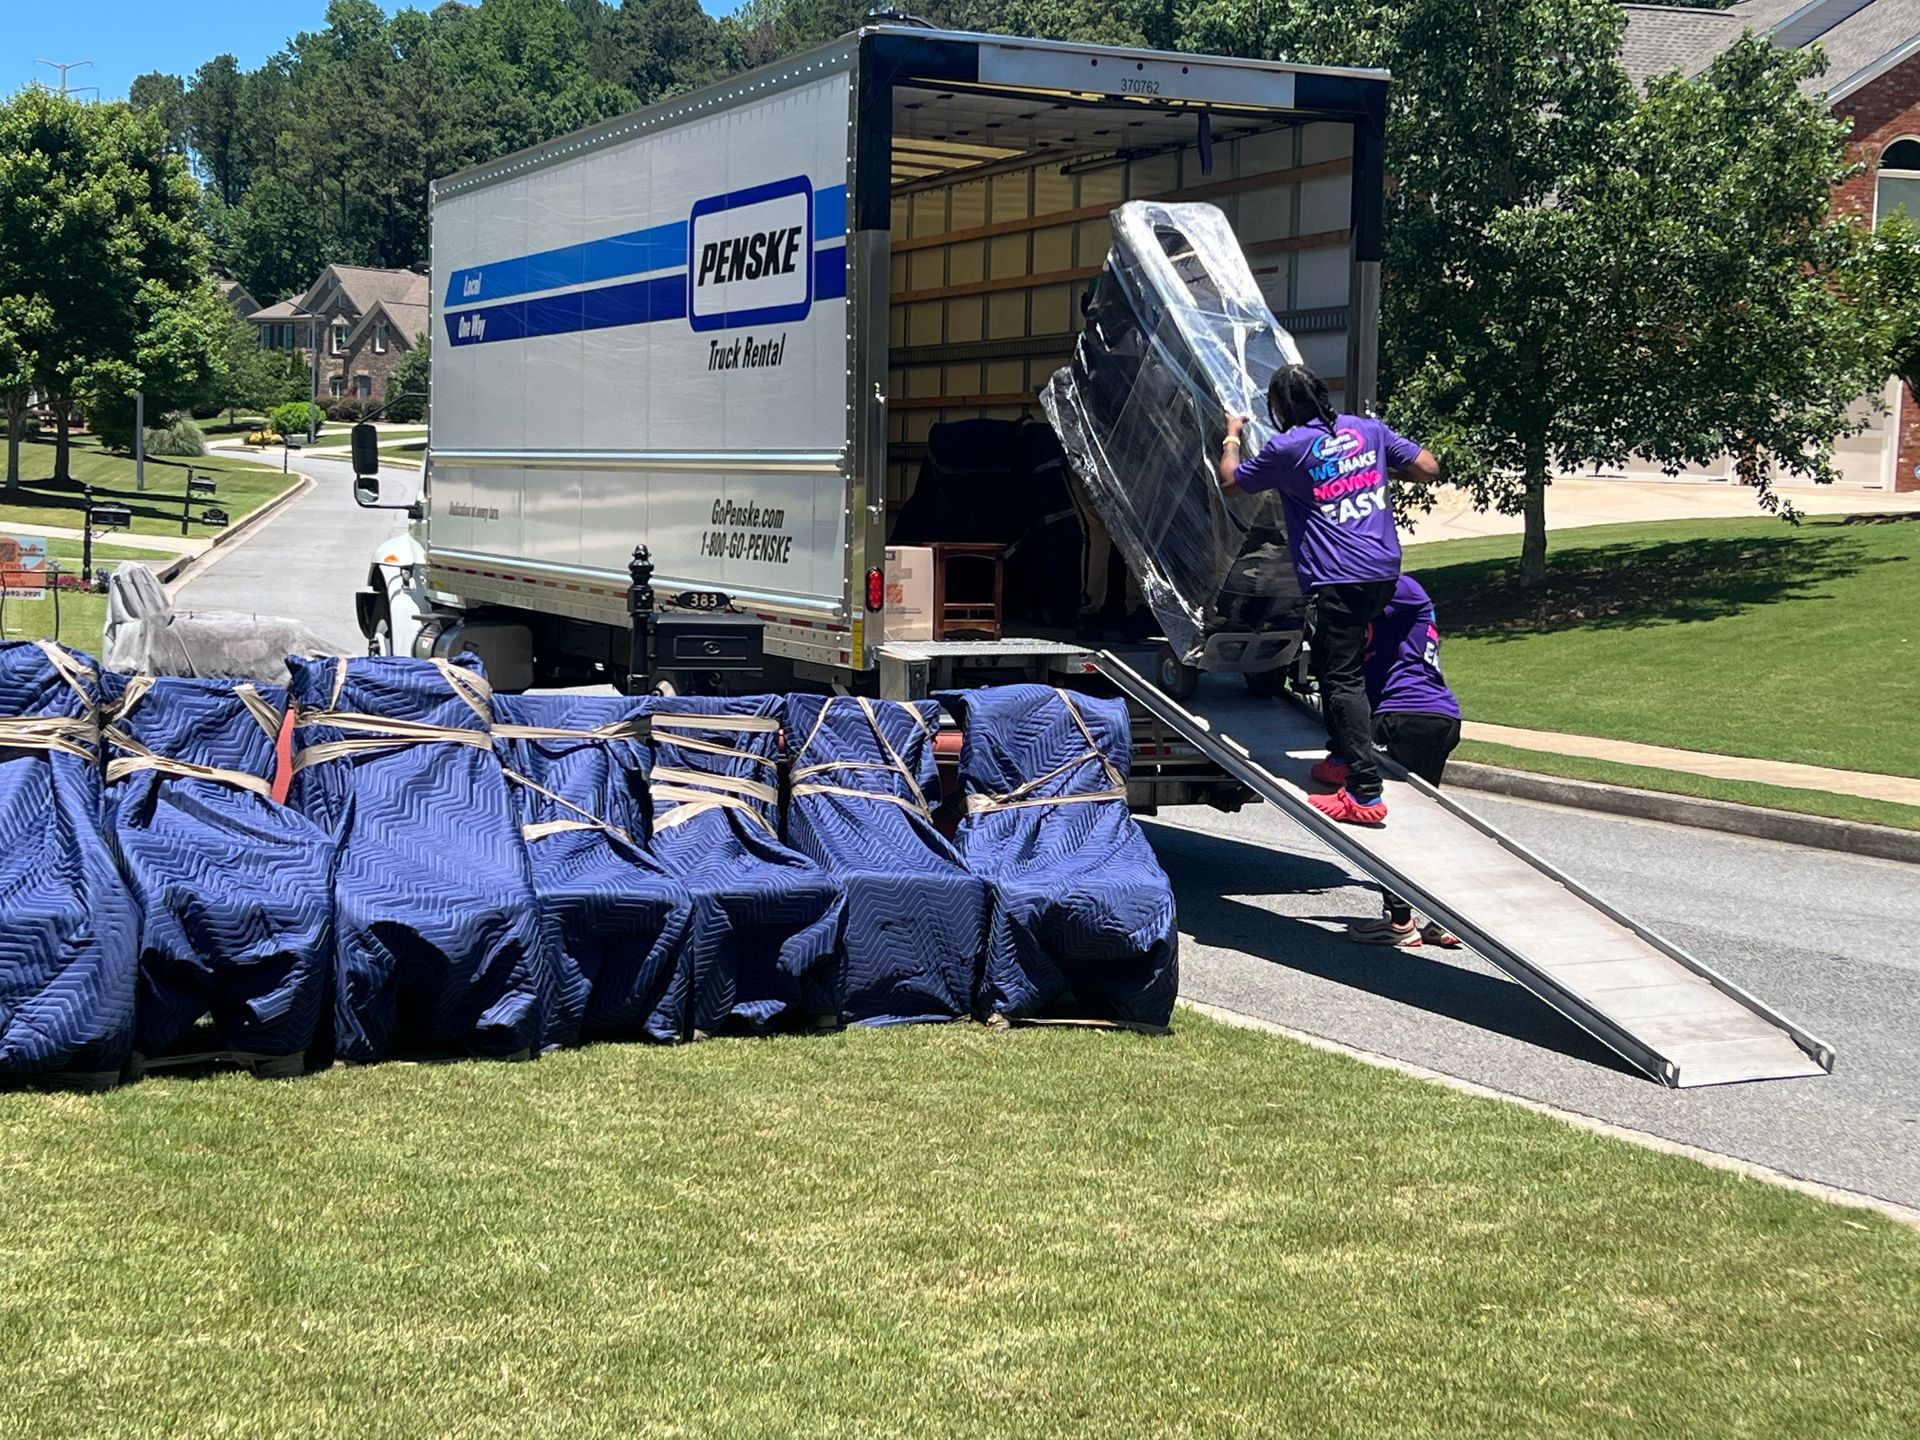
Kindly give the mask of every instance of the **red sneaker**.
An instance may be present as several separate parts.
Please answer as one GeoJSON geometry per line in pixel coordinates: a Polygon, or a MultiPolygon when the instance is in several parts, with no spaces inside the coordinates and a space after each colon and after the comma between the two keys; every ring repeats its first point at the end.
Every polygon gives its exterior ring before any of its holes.
{"type": "Polygon", "coordinates": [[[1387,807],[1382,797],[1367,804],[1355,799],[1345,788],[1330,795],[1309,795],[1308,800],[1315,808],[1337,822],[1356,825],[1371,826],[1383,825],[1387,817],[1387,807]]]}
{"type": "Polygon", "coordinates": [[[1317,783],[1328,785],[1336,790],[1344,789],[1348,776],[1348,765],[1343,761],[1330,756],[1315,763],[1310,770],[1310,778],[1317,783]]]}

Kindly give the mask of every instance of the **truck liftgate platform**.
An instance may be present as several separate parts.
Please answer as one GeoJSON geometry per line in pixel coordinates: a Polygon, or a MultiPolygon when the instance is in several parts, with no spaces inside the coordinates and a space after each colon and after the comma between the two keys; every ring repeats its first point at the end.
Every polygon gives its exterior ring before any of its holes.
{"type": "Polygon", "coordinates": [[[1093,663],[1133,704],[1150,713],[1239,782],[1301,825],[1356,869],[1388,887],[1459,936],[1480,955],[1654,1079],[1676,1088],[1830,1073],[1835,1058],[1833,1049],[1690,955],[1623,914],[1430,785],[1386,764],[1390,823],[1378,829],[1335,824],[1308,804],[1308,768],[1325,753],[1325,734],[1316,716],[1292,701],[1205,693],[1183,706],[1109,652],[1093,663]]]}

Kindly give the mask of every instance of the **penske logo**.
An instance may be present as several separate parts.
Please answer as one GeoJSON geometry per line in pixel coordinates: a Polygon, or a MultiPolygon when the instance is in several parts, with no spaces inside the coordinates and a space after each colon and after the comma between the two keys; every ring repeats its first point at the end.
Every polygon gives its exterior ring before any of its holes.
{"type": "Polygon", "coordinates": [[[806,177],[793,178],[702,200],[692,208],[689,224],[688,319],[695,331],[798,321],[808,315],[813,297],[813,193],[806,177]]]}

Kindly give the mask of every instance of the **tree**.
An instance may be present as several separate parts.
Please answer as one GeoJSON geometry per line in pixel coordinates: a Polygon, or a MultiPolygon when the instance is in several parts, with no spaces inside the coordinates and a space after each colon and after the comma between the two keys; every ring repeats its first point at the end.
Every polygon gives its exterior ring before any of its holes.
{"type": "Polygon", "coordinates": [[[242,79],[234,56],[225,53],[202,64],[185,93],[186,137],[214,188],[227,205],[233,205],[245,189],[246,173],[242,158],[245,144],[242,137],[242,79]]]}
{"type": "Polygon", "coordinates": [[[168,149],[177,154],[187,154],[189,117],[185,85],[178,76],[152,72],[136,77],[130,86],[128,103],[137,114],[150,116],[160,124],[166,135],[168,149]]]}
{"type": "Polygon", "coordinates": [[[98,405],[140,389],[186,388],[196,383],[204,366],[206,338],[199,319],[219,299],[206,268],[206,244],[197,224],[196,189],[182,157],[167,153],[161,124],[122,105],[84,105],[33,86],[0,107],[0,274],[8,299],[27,303],[14,314],[34,316],[33,382],[53,403],[58,420],[54,478],[69,478],[68,414],[76,402],[98,405]]]}
{"type": "Polygon", "coordinates": [[[12,288],[12,283],[0,274],[0,409],[4,410],[7,433],[6,487],[12,489],[18,487],[20,451],[35,376],[39,368],[39,352],[51,329],[51,310],[41,296],[12,288]]]}
{"type": "Polygon", "coordinates": [[[402,356],[395,368],[388,386],[387,418],[397,421],[416,422],[426,418],[430,376],[430,337],[424,334],[416,339],[413,347],[402,356]]]}
{"type": "Polygon", "coordinates": [[[262,414],[285,399],[283,378],[286,366],[279,352],[262,348],[258,329],[229,310],[211,355],[212,365],[203,401],[226,412],[230,423],[241,413],[262,414]]]}
{"type": "Polygon", "coordinates": [[[1762,490],[1776,468],[1830,479],[1832,447],[1851,401],[1886,373],[1887,315],[1863,233],[1831,215],[1831,187],[1849,172],[1839,128],[1800,86],[1819,61],[1757,40],[1739,43],[1698,80],[1659,80],[1642,101],[1616,61],[1622,14],[1609,0],[1334,0],[1206,0],[1187,18],[1190,41],[1238,43],[1299,60],[1388,65],[1392,71],[1385,153],[1390,185],[1383,262],[1382,385],[1387,415],[1441,454],[1445,482],[1464,486],[1478,503],[1523,513],[1522,583],[1545,580],[1547,487],[1553,474],[1645,455],[1674,468],[1735,452],[1762,490]]]}

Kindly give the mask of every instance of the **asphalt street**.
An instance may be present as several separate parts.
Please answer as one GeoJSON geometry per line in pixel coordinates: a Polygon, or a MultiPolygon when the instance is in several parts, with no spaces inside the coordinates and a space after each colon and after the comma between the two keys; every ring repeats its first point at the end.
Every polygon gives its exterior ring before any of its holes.
{"type": "MultiPolygon", "coordinates": [[[[1254,804],[1235,817],[1194,806],[1143,822],[1176,888],[1184,935],[1183,992],[1190,997],[1577,1112],[1853,1190],[1920,1206],[1920,954],[1920,868],[1708,832],[1490,798],[1470,797],[1494,822],[1574,877],[1820,1035],[1839,1052],[1835,1074],[1815,1079],[1672,1092],[1643,1077],[1500,973],[1464,952],[1382,950],[1350,944],[1340,934],[1345,919],[1378,913],[1378,898],[1323,847],[1276,811],[1254,804]]],[[[317,486],[181,587],[180,604],[296,618],[353,650],[362,645],[351,605],[377,542],[405,528],[403,513],[357,509],[345,462],[305,459],[317,486]]],[[[411,469],[385,472],[408,495],[418,478],[411,469]]]]}
{"type": "Polygon", "coordinates": [[[1698,830],[1456,792],[1515,839],[1829,1042],[1839,1054],[1832,1076],[1675,1091],[1648,1080],[1505,976],[1464,951],[1402,951],[1354,945],[1340,934],[1345,919],[1379,914],[1378,896],[1303,830],[1269,807],[1251,805],[1236,817],[1183,808],[1143,822],[1175,886],[1184,934],[1182,991],[1186,996],[1593,1117],[1767,1165],[1802,1178],[1920,1205],[1920,968],[1911,938],[1920,931],[1920,868],[1698,830]]]}
{"type": "MultiPolygon", "coordinates": [[[[353,593],[363,586],[378,542],[407,529],[403,511],[361,509],[352,500],[352,468],[347,461],[304,457],[296,467],[315,481],[312,491],[265,520],[258,529],[216,552],[179,586],[174,597],[177,608],[278,616],[298,620],[348,650],[361,651],[365,644],[355,619],[353,593]]],[[[386,467],[381,474],[388,494],[402,501],[416,494],[419,476],[416,468],[386,467]]]]}

